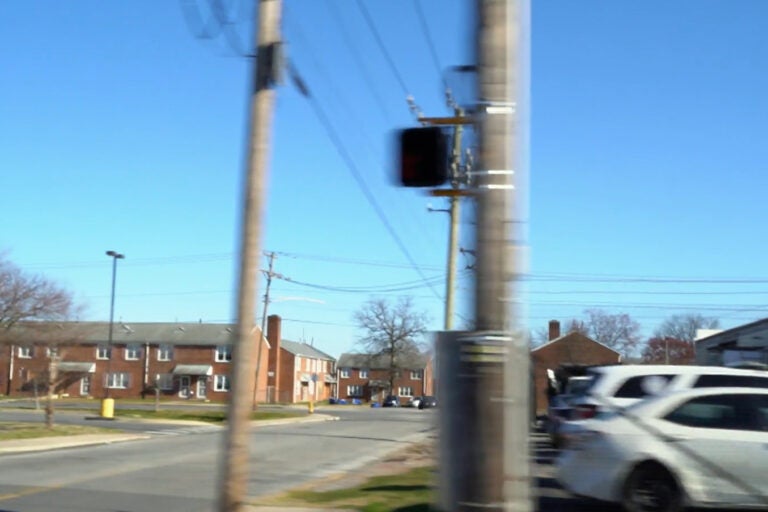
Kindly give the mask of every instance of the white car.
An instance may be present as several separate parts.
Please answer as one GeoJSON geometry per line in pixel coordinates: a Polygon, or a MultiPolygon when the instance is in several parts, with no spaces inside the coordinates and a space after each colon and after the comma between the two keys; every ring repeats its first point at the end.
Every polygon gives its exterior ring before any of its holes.
{"type": "Polygon", "coordinates": [[[630,512],[650,511],[673,512],[685,507],[719,507],[768,509],[768,390],[741,388],[708,388],[672,392],[640,402],[624,410],[606,414],[600,419],[588,422],[579,434],[574,434],[557,461],[557,480],[572,494],[621,504],[630,512]]]}
{"type": "Polygon", "coordinates": [[[570,420],[579,420],[594,417],[601,411],[609,411],[617,407],[627,407],[648,397],[664,392],[696,388],[731,387],[768,388],[768,372],[715,366],[677,365],[614,365],[591,368],[587,374],[592,380],[584,393],[570,403],[573,410],[569,417],[570,420]]]}

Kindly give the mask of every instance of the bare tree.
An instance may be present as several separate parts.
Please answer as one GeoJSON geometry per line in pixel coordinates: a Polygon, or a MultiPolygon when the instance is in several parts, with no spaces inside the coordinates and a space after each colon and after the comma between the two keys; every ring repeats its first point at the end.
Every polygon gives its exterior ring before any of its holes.
{"type": "Polygon", "coordinates": [[[583,312],[586,318],[582,319],[573,319],[567,323],[566,332],[578,332],[619,352],[624,356],[629,356],[635,353],[640,343],[640,324],[632,319],[627,313],[612,314],[600,309],[588,309],[583,312]]]}
{"type": "Polygon", "coordinates": [[[642,357],[644,362],[650,364],[665,364],[685,365],[692,364],[695,360],[695,351],[693,342],[678,339],[670,337],[653,337],[648,341],[643,350],[642,357]]]}
{"type": "MultiPolygon", "coordinates": [[[[43,276],[25,273],[17,266],[0,255],[0,346],[10,346],[10,358],[16,346],[32,346],[37,345],[47,350],[49,355],[49,366],[43,374],[34,377],[35,391],[41,381],[48,392],[49,398],[46,408],[46,423],[49,427],[53,426],[52,392],[62,379],[58,371],[58,363],[61,357],[61,348],[71,343],[79,336],[71,323],[66,323],[81,311],[81,307],[75,304],[70,293],[43,276]]],[[[11,392],[13,375],[8,374],[7,393],[11,392]]]]}
{"type": "Polygon", "coordinates": [[[696,333],[698,329],[717,329],[719,326],[719,319],[712,317],[706,317],[700,314],[675,314],[665,319],[654,333],[655,337],[660,338],[664,338],[668,337],[687,342],[693,342],[696,338],[696,333]]]}
{"type": "Polygon", "coordinates": [[[393,392],[394,382],[401,369],[403,369],[424,351],[425,345],[421,337],[426,333],[427,316],[423,313],[415,311],[412,301],[408,296],[399,299],[397,303],[391,304],[385,299],[378,298],[369,300],[353,315],[358,327],[364,332],[358,342],[369,356],[383,359],[387,364],[390,394],[393,392]]]}

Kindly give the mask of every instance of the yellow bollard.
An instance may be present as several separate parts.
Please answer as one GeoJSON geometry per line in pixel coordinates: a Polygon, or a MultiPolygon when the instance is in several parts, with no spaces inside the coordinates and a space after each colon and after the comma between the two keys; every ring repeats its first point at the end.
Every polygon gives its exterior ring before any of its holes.
{"type": "Polygon", "coordinates": [[[114,416],[114,399],[110,398],[104,398],[101,403],[101,414],[100,414],[102,418],[112,419],[114,416]]]}
{"type": "Polygon", "coordinates": [[[308,408],[309,414],[313,414],[314,412],[314,404],[311,400],[308,404],[308,408]]]}

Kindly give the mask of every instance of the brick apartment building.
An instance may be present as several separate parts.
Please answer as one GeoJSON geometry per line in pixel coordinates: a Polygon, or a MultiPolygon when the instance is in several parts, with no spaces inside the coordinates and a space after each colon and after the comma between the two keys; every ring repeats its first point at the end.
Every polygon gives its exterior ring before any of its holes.
{"type": "Polygon", "coordinates": [[[381,401],[389,394],[399,395],[401,404],[405,404],[412,397],[433,395],[433,371],[431,359],[426,355],[419,355],[400,363],[394,381],[393,390],[389,389],[390,370],[388,356],[373,356],[366,354],[345,353],[341,355],[337,363],[338,373],[338,398],[350,400],[355,398],[371,402],[381,401]]]}
{"type": "Polygon", "coordinates": [[[291,403],[326,400],[334,396],[336,389],[336,359],[306,343],[299,343],[283,339],[281,335],[281,320],[279,316],[269,316],[267,332],[271,347],[268,381],[268,394],[266,399],[270,402],[291,403]]]}
{"type": "MultiPolygon", "coordinates": [[[[13,337],[6,336],[0,347],[0,393],[12,396],[28,396],[45,392],[52,357],[58,359],[54,393],[63,396],[130,398],[154,395],[156,386],[163,399],[194,399],[226,402],[229,392],[235,324],[175,323],[117,323],[113,325],[112,344],[109,343],[109,324],[105,322],[70,322],[56,324],[41,324],[15,331],[13,337]]],[[[261,343],[261,363],[257,378],[257,401],[262,402],[280,395],[284,389],[293,389],[294,384],[284,381],[269,388],[269,375],[276,372],[272,365],[272,354],[281,350],[274,350],[270,342],[261,343]]],[[[269,319],[273,338],[280,340],[280,317],[274,316],[269,319]]],[[[259,333],[257,329],[253,336],[253,344],[259,343],[259,333]]],[[[323,382],[329,379],[323,372],[323,382]]],[[[331,357],[330,373],[334,368],[331,357]]]]}
{"type": "Polygon", "coordinates": [[[546,390],[548,381],[547,374],[548,369],[556,371],[562,367],[574,367],[613,364],[621,363],[621,357],[620,353],[588,337],[577,332],[570,332],[561,336],[559,321],[553,320],[549,322],[548,342],[536,348],[531,351],[535,406],[537,414],[545,414],[548,403],[546,390]]]}

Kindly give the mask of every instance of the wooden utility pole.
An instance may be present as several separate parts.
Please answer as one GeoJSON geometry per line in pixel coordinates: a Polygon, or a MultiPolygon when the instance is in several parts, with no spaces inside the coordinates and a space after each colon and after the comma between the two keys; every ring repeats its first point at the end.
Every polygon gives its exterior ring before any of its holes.
{"type": "MultiPolygon", "coordinates": [[[[444,330],[449,331],[453,329],[455,294],[456,259],[458,250],[460,212],[459,207],[460,196],[449,196],[449,213],[450,217],[449,242],[447,265],[447,270],[444,330]]],[[[457,124],[454,129],[451,165],[451,184],[454,189],[460,188],[461,150],[463,125],[457,124]]],[[[455,114],[457,118],[463,117],[463,111],[459,108],[455,108],[455,114]]]]}
{"type": "Polygon", "coordinates": [[[272,279],[274,275],[274,260],[276,257],[276,253],[270,252],[266,254],[269,260],[268,269],[265,273],[266,277],[266,283],[265,292],[263,298],[264,303],[262,313],[262,317],[259,340],[257,344],[257,359],[254,382],[252,406],[253,410],[258,409],[258,377],[261,367],[263,346],[266,335],[267,316],[269,300],[269,296],[272,279]]]}
{"type": "Polygon", "coordinates": [[[282,0],[258,0],[256,42],[257,49],[250,104],[250,125],[247,166],[244,174],[240,250],[239,282],[237,302],[237,328],[235,333],[228,412],[228,426],[223,446],[219,486],[218,512],[243,512],[247,495],[251,399],[255,376],[253,371],[254,357],[255,311],[261,231],[265,201],[271,138],[271,128],[275,99],[275,91],[281,66],[280,51],[280,25],[282,0]]]}

